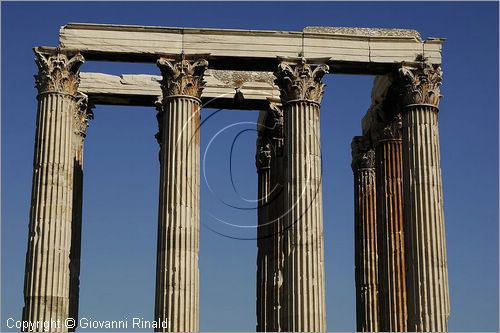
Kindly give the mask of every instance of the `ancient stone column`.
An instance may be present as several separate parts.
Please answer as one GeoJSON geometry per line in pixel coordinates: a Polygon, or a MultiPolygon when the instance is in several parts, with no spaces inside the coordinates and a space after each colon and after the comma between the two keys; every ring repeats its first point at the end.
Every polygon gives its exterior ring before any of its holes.
{"type": "Polygon", "coordinates": [[[271,150],[271,145],[266,128],[261,128],[258,133],[256,159],[256,164],[258,175],[258,218],[257,241],[257,309],[257,332],[270,331],[272,326],[273,290],[273,284],[270,276],[273,269],[273,247],[272,222],[270,218],[270,184],[271,150]]]}
{"type": "Polygon", "coordinates": [[[257,331],[280,331],[281,291],[282,279],[282,265],[283,253],[282,249],[283,223],[283,174],[282,170],[283,152],[283,113],[279,104],[271,101],[268,110],[262,111],[259,118],[256,162],[259,178],[258,227],[257,238],[258,253],[257,264],[257,331]]]}
{"type": "Polygon", "coordinates": [[[282,305],[284,301],[283,286],[283,264],[284,259],[283,250],[284,222],[284,199],[284,157],[283,111],[281,104],[274,102],[270,102],[268,112],[268,117],[272,120],[268,123],[270,134],[272,138],[272,154],[270,176],[271,199],[270,204],[270,218],[272,222],[273,256],[274,263],[272,264],[273,270],[269,278],[273,284],[273,302],[272,325],[269,326],[269,330],[277,332],[282,331],[281,324],[282,305]]]}
{"type": "Polygon", "coordinates": [[[448,330],[449,304],[449,296],[443,203],[438,126],[438,107],[440,96],[441,68],[423,63],[419,66],[413,67],[401,66],[399,72],[402,88],[403,117],[402,122],[403,156],[403,170],[405,237],[407,276],[408,318],[408,331],[444,331],[448,330]]]}
{"type": "Polygon", "coordinates": [[[157,60],[163,77],[161,85],[163,94],[158,118],[159,124],[159,132],[156,137],[160,143],[160,188],[159,209],[155,319],[161,322],[168,322],[168,327],[160,327],[156,331],[199,331],[199,270],[198,266],[200,217],[199,213],[200,169],[200,120],[201,94],[204,82],[203,74],[208,65],[206,60],[188,60],[183,56],[180,60],[170,61],[164,58],[157,60]]]}
{"type": "MultiPolygon", "coordinates": [[[[83,158],[84,138],[85,140],[89,119],[93,119],[93,114],[86,95],[79,93],[77,96],[77,107],[73,115],[73,137],[72,141],[73,145],[73,198],[72,221],[71,238],[70,261],[69,307],[69,317],[74,319],[76,324],[78,322],[79,294],[80,278],[79,280],[80,270],[81,244],[82,218],[83,192],[83,158]]],[[[68,330],[75,332],[76,326],[68,330]]]]}
{"type": "Polygon", "coordinates": [[[375,164],[375,152],[366,137],[354,137],[352,143],[352,167],[354,178],[355,253],[356,311],[357,332],[375,332],[379,330],[378,284],[377,279],[378,269],[377,240],[376,195],[375,164]]]}
{"type": "MultiPolygon", "coordinates": [[[[35,49],[36,62],[40,72],[35,77],[38,90],[38,105],[34,154],[34,163],[28,243],[25,274],[23,320],[32,322],[41,321],[59,320],[61,325],[49,327],[51,331],[66,331],[64,321],[69,317],[70,263],[70,256],[72,228],[73,176],[74,161],[73,136],[74,113],[77,109],[77,91],[79,80],[79,68],[85,59],[79,54],[72,56],[56,52],[50,53],[35,49]]],[[[36,327],[34,331],[41,331],[44,327],[36,327]]]]}
{"type": "Polygon", "coordinates": [[[296,62],[281,62],[276,72],[276,83],[280,89],[284,116],[284,152],[285,208],[283,250],[284,254],[283,265],[283,282],[282,289],[284,297],[281,324],[281,331],[326,331],[323,230],[322,201],[320,134],[320,104],[324,86],[321,79],[328,70],[328,65],[309,65],[303,57],[296,62]]]}
{"type": "Polygon", "coordinates": [[[401,114],[398,113],[378,134],[375,146],[377,195],[378,261],[378,292],[380,320],[379,331],[399,332],[406,331],[407,313],[404,235],[402,165],[401,114]]]}

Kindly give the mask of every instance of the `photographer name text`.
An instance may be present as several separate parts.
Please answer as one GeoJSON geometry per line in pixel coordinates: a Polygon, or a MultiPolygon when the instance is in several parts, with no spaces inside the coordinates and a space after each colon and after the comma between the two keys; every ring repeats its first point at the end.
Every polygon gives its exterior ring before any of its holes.
{"type": "Polygon", "coordinates": [[[170,326],[168,319],[160,320],[147,320],[141,317],[125,318],[121,320],[99,320],[91,318],[82,317],[77,321],[71,317],[64,320],[59,319],[55,320],[55,319],[41,321],[34,321],[16,320],[13,318],[8,318],[6,321],[7,328],[12,329],[18,329],[24,331],[54,331],[64,329],[71,329],[77,327],[84,329],[88,328],[99,329],[126,329],[130,328],[145,329],[168,329],[170,326]]]}

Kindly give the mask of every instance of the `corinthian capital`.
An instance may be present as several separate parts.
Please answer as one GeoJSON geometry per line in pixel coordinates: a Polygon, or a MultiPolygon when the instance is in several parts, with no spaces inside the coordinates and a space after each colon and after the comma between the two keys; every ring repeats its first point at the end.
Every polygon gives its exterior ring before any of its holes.
{"type": "Polygon", "coordinates": [[[155,135],[155,138],[160,146],[161,148],[162,143],[163,123],[163,119],[164,115],[163,110],[162,97],[158,97],[156,101],[155,100],[155,105],[157,112],[156,116],[157,120],[158,127],[158,131],[155,135]]]}
{"type": "Polygon", "coordinates": [[[52,92],[58,92],[70,94],[76,96],[79,82],[79,68],[84,61],[82,54],[77,54],[71,57],[61,53],[54,53],[42,52],[37,49],[34,50],[36,57],[35,61],[40,72],[35,76],[36,86],[39,93],[52,92]]]}
{"type": "Polygon", "coordinates": [[[200,98],[204,84],[203,75],[208,66],[208,61],[204,59],[192,60],[187,60],[183,55],[179,61],[171,61],[165,58],[160,58],[157,62],[158,67],[160,68],[163,79],[161,83],[162,92],[164,97],[175,95],[182,95],[200,98]]]}
{"type": "Polygon", "coordinates": [[[378,139],[379,140],[400,139],[401,139],[402,135],[402,118],[401,113],[397,113],[393,119],[389,122],[386,125],[381,131],[380,135],[378,139]]]}
{"type": "Polygon", "coordinates": [[[265,140],[261,138],[260,139],[257,144],[256,163],[256,167],[258,171],[259,171],[270,168],[271,160],[271,147],[270,143],[264,142],[265,140]]]}
{"type": "Polygon", "coordinates": [[[324,85],[322,81],[323,76],[328,72],[329,68],[326,64],[312,65],[307,64],[305,58],[301,58],[299,62],[293,63],[282,61],[278,66],[278,68],[275,73],[276,78],[275,82],[279,88],[281,93],[281,98],[284,103],[295,100],[307,100],[320,103],[321,101],[324,89],[324,85]]]}
{"type": "Polygon", "coordinates": [[[77,97],[77,102],[75,106],[75,110],[73,113],[73,129],[74,133],[81,137],[82,139],[85,138],[87,129],[89,125],[89,120],[93,118],[93,113],[91,109],[93,106],[89,104],[88,100],[88,96],[82,93],[78,93],[77,97]]]}
{"type": "Polygon", "coordinates": [[[268,123],[270,132],[274,138],[283,138],[283,112],[282,107],[280,103],[273,102],[269,102],[269,106],[267,110],[268,114],[267,119],[269,119],[268,123]]]}
{"type": "Polygon", "coordinates": [[[440,66],[433,66],[426,63],[422,63],[416,67],[401,66],[398,72],[402,87],[402,102],[404,106],[416,104],[426,104],[438,107],[440,98],[440,87],[442,80],[442,72],[440,66]]]}
{"type": "Polygon", "coordinates": [[[352,162],[351,166],[354,171],[361,169],[370,168],[375,168],[375,152],[369,141],[366,137],[360,136],[355,136],[352,141],[351,147],[352,149],[352,162]]]}

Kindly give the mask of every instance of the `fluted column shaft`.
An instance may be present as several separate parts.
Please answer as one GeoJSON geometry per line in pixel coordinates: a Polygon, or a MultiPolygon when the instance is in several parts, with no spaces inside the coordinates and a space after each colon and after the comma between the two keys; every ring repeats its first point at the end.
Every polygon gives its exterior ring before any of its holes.
{"type": "Polygon", "coordinates": [[[371,147],[367,146],[362,137],[355,137],[353,141],[353,159],[352,166],[354,178],[355,256],[356,309],[356,315],[357,331],[362,332],[375,332],[379,330],[378,284],[378,276],[377,231],[376,200],[375,153],[371,147]]]}
{"type": "Polygon", "coordinates": [[[271,324],[268,330],[278,332],[283,331],[281,320],[282,316],[284,299],[283,287],[283,262],[284,258],[283,251],[284,221],[285,212],[284,211],[284,184],[283,131],[283,115],[282,108],[272,103],[271,104],[271,109],[273,116],[273,123],[271,124],[273,140],[273,144],[270,175],[270,185],[271,193],[270,210],[272,249],[272,270],[270,273],[269,278],[272,285],[272,313],[271,324]]]}
{"type": "MultiPolygon", "coordinates": [[[[23,320],[33,323],[37,321],[59,321],[59,325],[50,327],[50,331],[67,331],[64,322],[69,317],[70,253],[71,249],[74,151],[72,146],[73,132],[73,119],[77,101],[75,96],[78,85],[78,69],[84,58],[79,55],[70,58],[63,54],[48,54],[35,51],[40,72],[36,78],[39,93],[34,153],[33,176],[28,243],[25,274],[23,320]]],[[[43,327],[31,327],[35,331],[43,331],[43,327]]]]}
{"type": "Polygon", "coordinates": [[[402,67],[399,72],[403,88],[403,112],[402,127],[403,149],[403,178],[405,209],[405,232],[407,275],[408,311],[408,331],[444,331],[448,330],[449,298],[443,203],[438,124],[439,87],[441,82],[441,70],[425,63],[421,66],[416,68],[402,67]]]}
{"type": "Polygon", "coordinates": [[[284,327],[283,331],[324,331],[326,326],[324,275],[324,264],[321,173],[321,160],[319,140],[319,105],[306,101],[285,104],[284,109],[284,121],[286,160],[285,173],[286,188],[285,205],[288,210],[285,222],[284,247],[285,256],[284,261],[284,293],[286,298],[284,327]]]}
{"type": "Polygon", "coordinates": [[[156,289],[155,306],[155,320],[169,323],[156,329],[158,331],[199,331],[199,270],[198,266],[199,250],[199,226],[200,158],[200,96],[203,83],[203,72],[207,66],[206,61],[194,63],[184,59],[174,62],[161,59],[157,62],[163,74],[162,88],[163,94],[158,117],[160,131],[157,136],[160,146],[160,182],[156,289]]]}
{"type": "MultiPolygon", "coordinates": [[[[84,141],[88,125],[88,120],[93,118],[93,114],[90,110],[87,96],[80,94],[77,98],[77,108],[74,113],[73,134],[73,196],[72,223],[71,238],[70,261],[69,312],[69,317],[74,319],[76,324],[78,322],[79,297],[80,277],[81,245],[82,221],[83,195],[83,165],[84,141]]],[[[76,327],[68,329],[75,332],[76,327]]]]}
{"type": "Polygon", "coordinates": [[[282,247],[283,225],[283,175],[282,171],[283,139],[283,115],[280,105],[274,102],[270,102],[270,106],[267,111],[262,111],[259,118],[256,163],[259,180],[258,226],[257,239],[258,254],[257,263],[257,331],[280,331],[280,316],[282,300],[282,292],[281,288],[283,279],[282,272],[283,251],[282,247]]]}
{"type": "Polygon", "coordinates": [[[284,276],[283,286],[284,304],[281,325],[281,331],[326,331],[326,315],[324,271],[323,219],[322,212],[321,160],[320,137],[320,103],[324,86],[321,81],[322,77],[329,70],[327,65],[309,65],[303,58],[294,63],[282,62],[275,73],[276,83],[280,89],[284,115],[285,200],[286,214],[284,224],[283,250],[284,254],[283,266],[284,276]]]}
{"type": "Polygon", "coordinates": [[[272,325],[269,330],[277,332],[283,331],[282,326],[282,317],[284,302],[283,277],[284,253],[283,255],[284,217],[284,191],[283,156],[274,156],[276,157],[272,163],[271,168],[271,178],[272,200],[270,207],[272,224],[273,252],[272,258],[273,262],[271,266],[273,269],[271,279],[273,287],[273,305],[272,325]]]}
{"type": "Polygon", "coordinates": [[[257,321],[257,332],[272,331],[273,313],[273,283],[270,277],[273,270],[273,249],[272,222],[270,219],[270,181],[271,147],[265,129],[260,132],[257,145],[256,163],[258,175],[258,218],[257,241],[257,321]]]}
{"type": "Polygon", "coordinates": [[[385,138],[378,141],[376,145],[376,173],[377,193],[378,257],[378,284],[379,288],[380,330],[392,332],[406,331],[407,311],[406,288],[406,277],[404,241],[403,195],[402,174],[402,142],[400,138],[385,138]]]}
{"type": "Polygon", "coordinates": [[[200,101],[187,97],[175,97],[167,100],[162,109],[163,117],[161,143],[160,190],[156,297],[155,315],[160,321],[167,320],[170,326],[162,331],[198,331],[199,279],[198,259],[199,247],[199,179],[200,175],[199,162],[199,117],[200,101]]]}

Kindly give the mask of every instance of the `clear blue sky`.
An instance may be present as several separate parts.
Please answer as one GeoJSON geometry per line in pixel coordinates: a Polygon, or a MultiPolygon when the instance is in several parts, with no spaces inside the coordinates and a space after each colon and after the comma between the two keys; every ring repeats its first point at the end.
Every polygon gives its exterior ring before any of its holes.
{"type": "MultiPolygon", "coordinates": [[[[498,72],[498,3],[492,2],[326,3],[158,3],[58,3],[2,2],[1,49],[2,166],[1,283],[1,326],[4,330],[7,317],[20,318],[23,301],[23,281],[30,199],[36,104],[33,75],[37,72],[31,47],[41,45],[57,46],[58,28],[69,22],[113,23],[147,25],[285,30],[298,31],[308,25],[411,28],[419,31],[423,37],[444,37],[443,62],[444,78],[440,116],[440,132],[451,303],[450,331],[498,331],[498,72]]],[[[157,157],[158,147],[154,138],[157,128],[154,108],[97,106],[85,145],[85,175],[80,310],[80,316],[100,320],[137,316],[149,319],[153,317],[159,166],[157,157]]],[[[355,329],[353,214],[353,183],[350,165],[350,140],[360,133],[360,122],[369,105],[372,76],[329,75],[326,79],[327,87],[322,106],[321,132],[323,159],[323,191],[328,329],[350,331],[355,329]]],[[[206,163],[207,177],[215,192],[212,194],[202,181],[201,245],[200,254],[201,288],[200,329],[211,331],[238,330],[251,331],[255,329],[256,241],[238,241],[218,236],[205,227],[223,228],[213,217],[228,219],[241,225],[255,225],[256,210],[235,210],[220,202],[225,200],[237,205],[251,206],[233,192],[229,176],[229,151],[232,138],[237,131],[255,126],[246,124],[225,132],[208,151],[206,163]]],[[[236,143],[233,159],[234,179],[242,198],[256,198],[257,186],[254,163],[255,133],[248,130],[236,143]]],[[[213,135],[224,126],[237,122],[256,122],[257,112],[223,110],[207,121],[202,130],[202,153],[213,135]]],[[[87,63],[81,69],[109,73],[160,73],[153,64],[87,63]]],[[[216,110],[206,109],[201,113],[204,119],[216,110]]],[[[226,232],[241,232],[234,227],[226,232]]]]}

